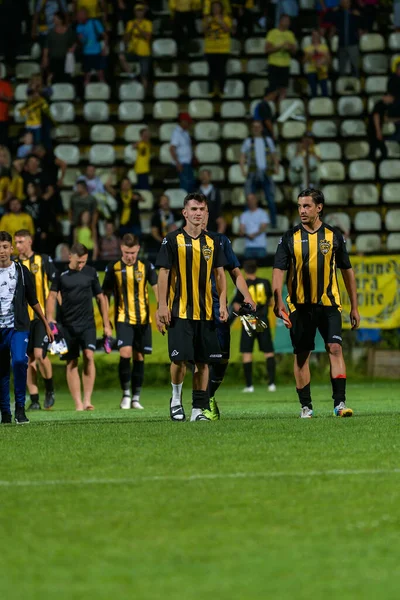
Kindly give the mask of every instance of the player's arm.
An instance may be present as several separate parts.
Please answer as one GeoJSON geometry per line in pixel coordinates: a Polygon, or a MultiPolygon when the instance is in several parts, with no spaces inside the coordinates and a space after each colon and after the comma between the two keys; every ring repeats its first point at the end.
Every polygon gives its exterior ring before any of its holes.
{"type": "Polygon", "coordinates": [[[109,338],[112,334],[112,329],[111,324],[109,318],[109,311],[108,313],[109,306],[108,301],[105,295],[102,292],[96,295],[96,300],[102,318],[104,335],[109,338]]]}
{"type": "Polygon", "coordinates": [[[214,275],[216,283],[217,292],[219,297],[220,309],[220,319],[222,322],[226,322],[228,318],[227,305],[227,291],[225,271],[224,267],[216,267],[214,270],[214,275]]]}
{"type": "Polygon", "coordinates": [[[49,324],[44,315],[37,298],[35,286],[33,278],[31,276],[30,272],[26,267],[22,266],[23,274],[24,272],[25,292],[25,296],[26,300],[31,307],[35,313],[45,326],[46,334],[48,337],[50,342],[54,341],[54,337],[49,325],[49,324]]]}
{"type": "Polygon", "coordinates": [[[274,300],[274,313],[277,317],[281,317],[282,311],[286,312],[286,308],[283,300],[282,293],[283,283],[284,285],[285,271],[278,268],[274,268],[273,271],[272,284],[274,300]]]}
{"type": "Polygon", "coordinates": [[[35,313],[42,322],[44,326],[50,343],[54,341],[54,335],[50,327],[49,323],[44,314],[39,303],[38,303],[34,305],[31,305],[31,307],[35,313]]]}
{"type": "Polygon", "coordinates": [[[171,320],[171,315],[170,311],[168,307],[168,291],[169,277],[170,269],[160,268],[158,278],[158,317],[160,321],[163,325],[169,325],[171,320]]]}
{"type": "Polygon", "coordinates": [[[51,323],[56,321],[56,317],[55,319],[56,314],[57,296],[57,291],[50,291],[46,302],[46,316],[47,320],[51,323]]]}
{"type": "Polygon", "coordinates": [[[349,296],[351,308],[350,313],[350,318],[352,330],[358,328],[360,324],[360,317],[358,309],[358,301],[357,294],[356,281],[354,271],[351,267],[350,269],[341,269],[341,271],[347,292],[349,296]]]}
{"type": "Polygon", "coordinates": [[[239,267],[229,271],[232,280],[238,291],[243,297],[242,302],[249,303],[255,311],[256,308],[256,304],[253,300],[250,294],[248,287],[239,267]]]}

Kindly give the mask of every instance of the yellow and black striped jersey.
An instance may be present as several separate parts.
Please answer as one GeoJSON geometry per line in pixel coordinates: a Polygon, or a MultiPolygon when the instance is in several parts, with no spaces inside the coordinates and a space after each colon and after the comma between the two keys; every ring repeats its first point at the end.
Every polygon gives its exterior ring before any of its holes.
{"type": "Polygon", "coordinates": [[[311,234],[300,224],[289,230],[280,240],[275,257],[274,268],[287,271],[288,305],[291,311],[295,310],[296,305],[303,304],[319,304],[325,306],[335,306],[341,309],[341,303],[337,278],[336,269],[351,269],[351,264],[342,233],[337,229],[322,222],[321,228],[311,234]]]}
{"type": "Polygon", "coordinates": [[[166,235],[161,245],[156,262],[156,267],[170,269],[168,301],[172,316],[177,318],[199,320],[213,320],[212,274],[214,268],[223,267],[228,264],[218,235],[203,231],[197,238],[193,238],[182,228],[181,228],[166,235]]]}
{"type": "Polygon", "coordinates": [[[103,291],[108,295],[113,294],[115,303],[115,321],[135,325],[143,325],[151,322],[148,292],[148,283],[153,286],[157,284],[157,274],[154,266],[148,261],[137,260],[134,265],[127,265],[121,260],[111,262],[107,267],[105,277],[103,283],[103,291]]]}
{"type": "MultiPolygon", "coordinates": [[[[55,278],[57,273],[57,271],[52,260],[49,256],[44,254],[42,255],[34,253],[25,260],[19,260],[19,262],[28,268],[34,281],[37,298],[43,312],[45,312],[45,306],[51,285],[55,278]]],[[[30,320],[37,318],[32,309],[28,307],[29,316],[30,320]]]]}

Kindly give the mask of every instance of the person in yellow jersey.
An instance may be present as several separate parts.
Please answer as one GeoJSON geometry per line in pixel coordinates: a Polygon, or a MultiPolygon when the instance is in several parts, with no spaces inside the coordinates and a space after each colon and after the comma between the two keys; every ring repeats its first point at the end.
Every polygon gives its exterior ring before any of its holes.
{"type": "Polygon", "coordinates": [[[135,62],[139,63],[141,81],[145,89],[147,89],[150,74],[151,64],[151,43],[153,28],[152,22],[145,18],[145,6],[142,4],[137,4],[134,8],[134,19],[127,22],[124,38],[126,52],[119,55],[122,68],[128,73],[133,72],[128,62],[135,62]]]}
{"type": "Polygon", "coordinates": [[[88,19],[94,19],[101,18],[103,15],[105,22],[107,19],[107,0],[74,0],[73,5],[73,14],[80,10],[86,10],[88,15],[88,19]]]}
{"type": "Polygon", "coordinates": [[[19,229],[27,229],[33,237],[35,230],[34,224],[31,216],[22,210],[22,202],[17,198],[12,197],[8,203],[8,211],[0,218],[0,229],[8,232],[13,238],[19,229]]]}
{"type": "Polygon", "coordinates": [[[120,409],[144,409],[139,400],[144,376],[144,355],[152,353],[150,309],[148,291],[148,283],[152,286],[157,301],[157,275],[154,266],[148,260],[140,260],[138,256],[140,249],[139,238],[131,234],[125,234],[121,241],[121,259],[108,264],[103,285],[103,292],[107,297],[114,296],[115,310],[115,327],[117,339],[117,346],[120,354],[119,371],[120,384],[123,393],[120,405],[120,409]],[[133,357],[133,368],[131,368],[131,361],[133,357]]]}
{"type": "Polygon", "coordinates": [[[50,113],[49,106],[45,98],[41,96],[39,90],[35,89],[30,89],[28,92],[28,99],[19,110],[20,115],[25,119],[25,125],[27,130],[33,133],[33,143],[36,145],[40,144],[42,140],[42,134],[43,116],[46,115],[52,122],[52,118],[50,113]]]}
{"type": "Polygon", "coordinates": [[[289,73],[291,60],[291,56],[296,52],[297,46],[296,40],[292,31],[290,31],[290,17],[284,14],[280,18],[278,27],[270,30],[266,37],[266,52],[268,56],[268,77],[270,86],[270,90],[275,92],[275,99],[281,100],[285,98],[289,82],[289,73]]]}
{"type": "Polygon", "coordinates": [[[327,97],[328,95],[328,71],[331,60],[329,49],[326,43],[323,43],[320,34],[316,29],[312,33],[311,43],[304,48],[304,58],[303,60],[312,97],[316,97],[318,94],[318,84],[320,88],[322,96],[327,97]]]}
{"type": "Polygon", "coordinates": [[[285,233],[279,242],[274,261],[273,277],[274,311],[276,316],[282,318],[289,329],[295,356],[294,369],[296,388],[301,406],[301,418],[309,418],[313,416],[313,408],[311,395],[309,358],[314,346],[315,336],[318,328],[325,343],[330,363],[330,371],[334,405],[334,415],[341,417],[352,417],[353,411],[346,407],[346,368],[342,350],[342,332],[341,303],[336,268],[340,268],[351,303],[350,318],[352,329],[357,328],[360,322],[357,299],[356,281],[342,233],[321,220],[325,199],[323,193],[317,189],[306,188],[298,195],[298,210],[301,222],[285,233]],[[288,317],[282,295],[285,272],[287,275],[288,295],[286,299],[289,312],[288,317]]]}
{"type": "MultiPolygon", "coordinates": [[[[52,368],[52,364],[47,356],[47,350],[49,341],[44,324],[29,306],[30,327],[28,347],[27,351],[28,360],[27,384],[31,403],[27,410],[40,410],[38,379],[38,370],[41,374],[45,385],[45,393],[44,408],[49,409],[54,405],[55,399],[52,368]]],[[[24,228],[16,232],[14,238],[14,244],[18,254],[18,261],[30,270],[35,287],[37,298],[41,308],[44,312],[51,284],[56,275],[57,271],[51,258],[45,254],[39,255],[32,250],[32,234],[24,228]]]]}
{"type": "Polygon", "coordinates": [[[92,221],[92,216],[89,210],[84,210],[79,216],[78,223],[73,232],[73,239],[74,243],[79,243],[84,245],[88,250],[89,260],[97,260],[98,254],[97,231],[96,224],[92,221]]]}
{"type": "Polygon", "coordinates": [[[150,190],[149,178],[150,170],[151,151],[150,136],[149,128],[145,127],[139,131],[140,140],[132,145],[137,151],[137,156],[134,167],[135,172],[137,176],[137,188],[140,190],[150,190]]]}
{"type": "Polygon", "coordinates": [[[226,66],[231,50],[231,39],[232,21],[231,17],[225,14],[222,3],[219,0],[211,3],[210,15],[205,17],[204,22],[204,27],[205,43],[204,50],[209,68],[208,84],[209,88],[209,93],[213,94],[215,82],[218,84],[220,94],[223,94],[226,77],[226,66]]]}

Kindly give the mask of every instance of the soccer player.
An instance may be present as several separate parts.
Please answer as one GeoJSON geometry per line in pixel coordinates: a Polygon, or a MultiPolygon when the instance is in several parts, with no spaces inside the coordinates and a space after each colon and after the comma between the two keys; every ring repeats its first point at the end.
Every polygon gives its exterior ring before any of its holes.
{"type": "Polygon", "coordinates": [[[12,237],[8,232],[0,231],[0,407],[2,423],[11,423],[10,390],[10,354],[11,358],[14,380],[15,408],[15,423],[20,424],[30,423],[25,413],[25,403],[28,357],[27,352],[30,321],[27,304],[32,308],[34,312],[42,322],[49,340],[53,342],[53,335],[43,313],[36,296],[35,289],[29,270],[24,266],[11,260],[14,249],[12,245],[12,237]]]}
{"type": "Polygon", "coordinates": [[[66,371],[68,386],[77,411],[88,410],[93,410],[91,399],[95,377],[95,372],[94,352],[96,348],[96,330],[93,306],[93,300],[95,296],[102,317],[105,337],[111,336],[111,326],[109,321],[107,300],[102,291],[96,270],[86,264],[88,259],[88,250],[84,245],[77,243],[72,246],[70,251],[68,269],[55,277],[52,283],[46,306],[46,311],[49,321],[55,324],[55,313],[58,293],[61,298],[61,323],[68,348],[68,352],[65,356],[67,363],[66,371]],[[83,403],[81,393],[81,383],[78,368],[78,360],[81,348],[83,352],[83,403]]]}
{"type": "Polygon", "coordinates": [[[163,241],[157,257],[156,266],[160,268],[158,280],[158,292],[159,296],[158,317],[161,323],[168,328],[168,345],[171,364],[171,377],[173,393],[170,403],[170,415],[172,420],[183,421],[185,417],[182,401],[182,386],[187,362],[196,364],[193,379],[192,412],[190,421],[207,421],[211,420],[208,386],[208,363],[221,357],[213,314],[213,304],[211,276],[214,272],[220,304],[219,316],[222,322],[227,321],[226,294],[226,281],[224,267],[227,262],[217,235],[203,231],[204,216],[207,212],[207,203],[203,194],[191,193],[185,197],[182,213],[186,222],[184,227],[168,234],[163,241]]]}
{"type": "MultiPolygon", "coordinates": [[[[252,376],[252,363],[254,344],[257,338],[259,349],[263,353],[266,360],[267,377],[269,382],[268,389],[271,393],[276,391],[275,380],[276,365],[273,345],[268,320],[268,308],[271,303],[272,297],[272,288],[269,280],[257,277],[257,265],[256,261],[248,261],[244,263],[243,267],[247,277],[246,282],[251,297],[257,305],[256,316],[267,324],[267,328],[262,332],[254,333],[251,338],[242,326],[240,349],[242,356],[246,386],[242,392],[254,392],[252,376]]],[[[239,290],[233,301],[233,309],[238,312],[240,303],[244,302],[243,296],[239,290]]]]}
{"type": "Polygon", "coordinates": [[[274,311],[277,317],[284,317],[286,309],[282,296],[282,288],[286,271],[287,275],[289,317],[291,326],[290,333],[295,356],[294,371],[297,392],[301,406],[301,418],[310,418],[313,414],[313,409],[310,386],[310,373],[309,362],[310,354],[314,347],[315,334],[318,328],[324,341],[329,357],[334,406],[334,415],[342,417],[352,416],[353,411],[346,407],[346,369],[342,351],[342,334],[341,303],[336,271],[336,267],[340,268],[350,300],[351,306],[350,317],[352,329],[359,327],[360,317],[358,311],[357,295],[355,278],[342,234],[336,229],[321,221],[324,204],[324,194],[318,189],[305,189],[298,195],[298,210],[301,222],[286,233],[279,243],[275,258],[273,274],[273,291],[275,302],[274,311]]]}
{"type": "Polygon", "coordinates": [[[152,350],[150,309],[147,283],[152,286],[157,300],[157,275],[154,266],[147,260],[139,260],[138,255],[140,248],[139,237],[128,233],[123,236],[121,243],[121,259],[110,263],[107,267],[103,287],[103,291],[108,298],[113,294],[115,303],[115,324],[117,339],[117,344],[120,356],[119,367],[119,377],[123,395],[120,405],[120,409],[144,409],[140,402],[140,394],[144,376],[144,354],[150,354],[152,350]],[[131,360],[133,356],[133,370],[131,366],[131,360]]]}
{"type": "MultiPolygon", "coordinates": [[[[55,399],[52,372],[52,364],[47,356],[48,340],[43,322],[36,316],[32,309],[28,308],[30,319],[30,328],[28,348],[28,364],[27,385],[30,395],[31,403],[27,410],[41,409],[37,377],[38,368],[45,383],[45,393],[44,408],[49,409],[54,405],[55,399]]],[[[19,262],[29,269],[33,278],[37,297],[42,310],[45,311],[45,306],[51,283],[55,277],[56,271],[52,260],[49,256],[36,254],[32,249],[32,234],[25,229],[16,231],[14,239],[19,262]]]]}

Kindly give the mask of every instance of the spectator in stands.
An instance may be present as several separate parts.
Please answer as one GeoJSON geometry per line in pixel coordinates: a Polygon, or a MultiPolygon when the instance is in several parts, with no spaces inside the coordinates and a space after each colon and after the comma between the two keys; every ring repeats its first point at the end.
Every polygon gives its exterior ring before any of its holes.
{"type": "Polygon", "coordinates": [[[137,151],[137,157],[135,163],[134,169],[137,176],[137,188],[141,190],[150,190],[149,176],[150,172],[151,149],[150,138],[150,132],[148,128],[144,127],[139,131],[140,140],[132,145],[137,151]]]}
{"type": "Polygon", "coordinates": [[[122,237],[127,233],[131,233],[140,237],[141,235],[141,227],[139,203],[145,201],[141,194],[133,190],[131,181],[128,177],[124,177],[121,181],[119,190],[116,194],[117,207],[120,218],[119,236],[122,237]]]}
{"type": "Polygon", "coordinates": [[[244,177],[246,177],[245,190],[246,195],[253,194],[261,187],[264,193],[269,209],[272,227],[276,228],[276,208],[274,196],[275,187],[272,178],[273,173],[279,173],[279,160],[276,152],[275,145],[271,137],[263,137],[262,125],[261,121],[253,121],[251,129],[253,134],[244,141],[241,148],[240,165],[244,177]]]}
{"type": "Polygon", "coordinates": [[[291,56],[296,52],[297,46],[296,40],[293,32],[289,30],[290,24],[290,19],[287,15],[283,14],[280,18],[278,27],[269,31],[266,37],[266,52],[268,55],[268,74],[270,87],[271,91],[276,92],[276,97],[279,101],[285,98],[289,82],[289,73],[291,60],[291,56]]]}
{"type": "Polygon", "coordinates": [[[81,243],[89,250],[89,260],[96,260],[98,254],[97,235],[96,226],[93,224],[91,212],[85,209],[79,216],[77,225],[74,229],[73,236],[74,243],[81,243]]]}
{"type": "Polygon", "coordinates": [[[145,90],[147,90],[151,67],[151,43],[153,27],[152,22],[145,18],[145,8],[143,4],[137,4],[134,9],[135,18],[127,22],[124,38],[126,53],[119,56],[123,70],[128,73],[132,73],[132,69],[128,62],[135,62],[139,63],[141,81],[145,90]]]}
{"type": "Polygon", "coordinates": [[[393,96],[395,100],[395,105],[400,105],[400,62],[398,62],[395,67],[395,71],[391,73],[388,80],[387,89],[387,93],[393,96]]]}
{"type": "Polygon", "coordinates": [[[328,97],[328,70],[331,62],[331,58],[328,46],[322,42],[320,33],[315,29],[312,33],[311,44],[310,44],[304,48],[304,56],[303,60],[307,77],[311,92],[311,97],[316,97],[318,94],[318,84],[319,86],[323,97],[328,97]]]}
{"type": "Polygon", "coordinates": [[[4,212],[6,203],[7,203],[9,192],[9,188],[11,181],[11,158],[9,150],[6,146],[0,146],[0,217],[4,212]]]}
{"type": "Polygon", "coordinates": [[[358,0],[358,5],[360,10],[361,18],[361,29],[365,32],[373,32],[373,30],[377,14],[377,10],[379,2],[379,0],[358,0]]]}
{"type": "Polygon", "coordinates": [[[100,237],[99,244],[99,259],[106,261],[116,260],[121,256],[120,249],[120,243],[118,238],[115,233],[115,226],[113,221],[110,220],[105,223],[105,234],[100,237]]]}
{"type": "Polygon", "coordinates": [[[376,150],[379,149],[381,153],[381,159],[386,159],[388,155],[387,148],[383,136],[383,125],[388,116],[389,111],[394,102],[394,96],[389,94],[385,94],[380,101],[376,103],[369,117],[367,132],[370,151],[369,152],[369,156],[370,160],[375,161],[376,159],[376,150]]]}
{"type": "Polygon", "coordinates": [[[254,192],[247,195],[247,209],[240,215],[240,222],[239,235],[245,238],[245,248],[244,255],[245,259],[262,259],[266,257],[267,239],[265,233],[270,220],[266,211],[258,207],[258,201],[254,192]]]}
{"type": "Polygon", "coordinates": [[[85,174],[86,175],[82,175],[78,178],[78,182],[83,181],[86,183],[88,190],[91,195],[98,194],[105,194],[106,190],[104,185],[101,180],[96,174],[96,167],[90,164],[86,167],[85,174]]]}
{"type": "Polygon", "coordinates": [[[89,211],[92,223],[97,224],[98,216],[97,202],[95,197],[89,192],[86,182],[82,180],[78,180],[75,192],[72,194],[71,199],[69,215],[69,219],[73,228],[78,225],[80,215],[85,211],[89,211]]]}
{"type": "Polygon", "coordinates": [[[290,161],[288,178],[293,186],[298,186],[302,189],[313,187],[319,183],[320,177],[319,169],[320,157],[319,149],[315,146],[313,138],[310,134],[306,134],[297,145],[296,152],[290,161]],[[308,163],[308,170],[307,167],[307,161],[308,163]]]}
{"type": "Polygon", "coordinates": [[[66,15],[60,12],[56,12],[53,18],[54,22],[54,26],[46,37],[45,46],[43,50],[42,61],[41,65],[43,70],[47,71],[51,75],[53,83],[71,82],[71,75],[66,72],[66,58],[68,53],[74,54],[77,46],[77,39],[75,31],[67,24],[66,15]]]}
{"type": "Polygon", "coordinates": [[[179,116],[179,125],[174,128],[171,139],[170,151],[173,163],[176,167],[180,182],[180,188],[185,190],[189,193],[193,192],[195,188],[195,181],[192,163],[193,159],[192,141],[188,130],[193,121],[188,113],[182,112],[179,116]]]}
{"type": "Polygon", "coordinates": [[[198,192],[204,195],[207,200],[209,216],[207,229],[212,232],[224,233],[226,229],[226,224],[222,214],[222,202],[221,193],[219,189],[215,187],[211,180],[211,171],[206,168],[202,168],[199,173],[200,181],[201,183],[198,192]]]}
{"type": "Polygon", "coordinates": [[[191,0],[169,0],[169,6],[173,23],[173,36],[177,42],[180,51],[186,51],[188,41],[197,38],[195,23],[196,14],[194,4],[191,0]]]}
{"type": "Polygon", "coordinates": [[[226,76],[226,67],[231,49],[231,40],[232,20],[229,15],[224,14],[222,3],[218,1],[214,1],[211,5],[211,11],[210,15],[205,17],[204,22],[204,26],[205,44],[204,49],[209,68],[208,85],[210,94],[214,96],[214,86],[216,82],[219,87],[219,94],[223,95],[226,76]]]}
{"type": "MultiPolygon", "coordinates": [[[[253,36],[254,24],[254,13],[250,10],[254,8],[254,0],[232,0],[232,12],[236,21],[235,34],[237,38],[242,39],[253,36]]],[[[225,2],[229,5],[229,1],[225,2]]]]}
{"type": "Polygon", "coordinates": [[[37,246],[38,252],[53,255],[57,242],[60,236],[60,223],[58,222],[57,215],[60,211],[60,205],[63,212],[62,203],[54,200],[54,189],[52,186],[48,186],[42,195],[40,205],[39,215],[37,221],[37,227],[38,239],[37,246]]]}
{"type": "Polygon", "coordinates": [[[168,233],[176,230],[176,227],[174,215],[170,207],[170,202],[169,198],[166,194],[162,194],[159,199],[151,220],[151,235],[155,242],[155,247],[158,249],[162,241],[168,233]]]}
{"type": "Polygon", "coordinates": [[[27,1],[5,0],[1,0],[0,5],[0,55],[4,55],[4,61],[6,68],[7,76],[14,76],[15,70],[16,60],[22,39],[22,23],[25,21],[30,23],[29,4],[27,1]]]}
{"type": "Polygon", "coordinates": [[[50,185],[56,187],[62,187],[64,183],[64,180],[67,168],[67,163],[61,159],[55,156],[54,152],[45,148],[43,145],[34,146],[33,153],[40,161],[40,167],[43,173],[44,185],[50,185]]]}
{"type": "Polygon", "coordinates": [[[39,185],[42,190],[45,186],[45,180],[44,175],[40,168],[40,162],[38,158],[34,155],[30,155],[25,161],[18,161],[18,160],[14,162],[15,167],[21,172],[21,177],[23,181],[23,192],[26,197],[27,193],[27,187],[29,183],[34,183],[35,185],[39,185]]]}
{"type": "Polygon", "coordinates": [[[81,10],[85,10],[87,13],[89,19],[103,19],[105,25],[106,24],[108,15],[107,12],[107,0],[73,0],[73,13],[77,13],[81,10]]]}
{"type": "Polygon", "coordinates": [[[28,157],[32,153],[33,149],[33,135],[31,131],[25,131],[19,141],[23,143],[17,148],[17,159],[24,159],[28,157]]]}
{"type": "Polygon", "coordinates": [[[27,187],[27,195],[26,199],[24,203],[24,210],[31,216],[36,230],[37,230],[38,221],[40,216],[41,198],[41,191],[39,186],[33,183],[29,183],[27,187]]]}
{"type": "Polygon", "coordinates": [[[299,7],[298,0],[279,0],[276,2],[275,23],[275,27],[279,27],[280,17],[285,14],[290,18],[292,26],[292,30],[297,32],[298,29],[296,25],[298,14],[299,16],[299,7]]]}
{"type": "Polygon", "coordinates": [[[9,145],[8,129],[9,127],[9,108],[14,96],[13,89],[10,83],[4,79],[1,75],[1,67],[0,70],[0,145],[7,146],[9,145]]]}
{"type": "Polygon", "coordinates": [[[21,201],[16,198],[11,198],[8,204],[8,212],[1,217],[0,222],[0,230],[7,231],[14,239],[15,232],[21,229],[27,229],[33,237],[35,232],[35,229],[33,221],[30,215],[23,211],[21,201]]]}
{"type": "Polygon", "coordinates": [[[53,29],[55,25],[54,17],[58,12],[65,19],[67,18],[68,10],[68,6],[66,0],[37,0],[35,12],[32,22],[32,38],[35,39],[39,36],[40,45],[44,45],[48,35],[53,29]]]}
{"type": "Polygon", "coordinates": [[[274,139],[273,122],[274,118],[272,108],[271,110],[270,102],[273,102],[275,95],[275,91],[272,91],[268,86],[264,93],[264,98],[256,105],[253,117],[255,121],[261,121],[263,126],[263,135],[268,136],[274,139]]]}
{"type": "Polygon", "coordinates": [[[92,71],[96,71],[99,82],[105,82],[104,72],[105,64],[105,56],[107,52],[107,36],[102,23],[98,18],[88,18],[88,13],[86,9],[78,10],[77,17],[78,24],[76,28],[76,32],[79,40],[82,46],[83,57],[84,85],[87,85],[90,81],[92,71]],[[102,40],[105,46],[102,49],[102,40]]]}
{"type": "Polygon", "coordinates": [[[34,144],[40,144],[42,141],[42,135],[43,115],[46,115],[50,119],[52,119],[49,109],[49,105],[45,99],[40,93],[38,89],[28,89],[27,93],[28,95],[28,99],[19,110],[20,115],[25,118],[25,123],[27,131],[31,131],[33,136],[34,144]]]}
{"type": "Polygon", "coordinates": [[[349,60],[351,65],[352,73],[357,79],[359,76],[359,57],[360,59],[359,42],[360,14],[358,10],[352,9],[351,4],[351,0],[340,0],[340,7],[335,9],[326,16],[326,20],[334,24],[339,38],[338,46],[339,68],[339,75],[343,77],[346,73],[347,60],[349,60]]]}

